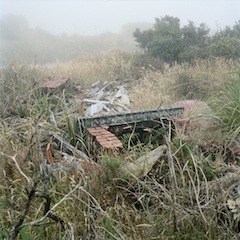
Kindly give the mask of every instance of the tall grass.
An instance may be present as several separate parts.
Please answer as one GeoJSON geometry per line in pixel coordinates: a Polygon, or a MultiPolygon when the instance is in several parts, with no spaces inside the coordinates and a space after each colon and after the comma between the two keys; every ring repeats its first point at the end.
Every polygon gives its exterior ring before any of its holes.
{"type": "MultiPolygon", "coordinates": [[[[226,211],[226,200],[233,197],[234,188],[230,189],[237,180],[237,174],[226,175],[226,166],[219,170],[219,161],[224,167],[224,162],[219,159],[217,164],[197,152],[193,144],[177,139],[168,145],[167,154],[162,156],[149,173],[143,179],[132,176],[126,178],[126,173],[122,169],[128,157],[128,161],[135,161],[127,156],[116,159],[109,156],[103,157],[103,166],[101,174],[85,179],[79,172],[73,171],[68,175],[62,175],[57,182],[50,182],[49,189],[53,201],[52,205],[59,202],[64,196],[77,187],[73,193],[55,209],[54,213],[61,217],[67,224],[67,230],[63,231],[58,223],[46,220],[44,224],[39,226],[30,226],[23,228],[20,232],[20,236],[31,239],[66,239],[68,233],[76,239],[203,239],[237,239],[238,235],[235,231],[235,224],[230,213],[226,211]],[[218,176],[225,176],[224,179],[218,176]]],[[[12,219],[17,222],[25,206],[28,186],[25,180],[10,161],[8,165],[2,165],[1,170],[5,175],[1,177],[1,188],[0,204],[5,207],[1,208],[2,236],[8,236],[11,230],[12,219]]],[[[24,148],[16,140],[10,145],[6,144],[13,137],[10,133],[11,128],[0,128],[4,135],[4,150],[9,149],[9,153],[19,152],[17,159],[23,171],[30,179],[35,179],[38,174],[37,169],[33,167],[28,156],[30,145],[36,152],[36,146],[33,142],[24,148]]],[[[25,222],[41,219],[43,204],[42,199],[34,198],[25,222]]],[[[0,156],[1,163],[8,162],[6,158],[0,156]]],[[[38,158],[36,154],[33,160],[37,167],[38,158]]],[[[40,181],[38,187],[39,192],[43,186],[40,181]]],[[[21,132],[27,130],[26,126],[21,128],[21,132]]],[[[42,128],[41,138],[45,136],[42,128]]]]}
{"type": "Polygon", "coordinates": [[[65,63],[58,62],[55,67],[52,68],[51,71],[54,74],[61,74],[70,77],[73,81],[82,85],[83,86],[89,86],[94,83],[98,81],[103,82],[108,81],[112,81],[116,79],[123,80],[131,78],[131,60],[133,56],[132,54],[119,51],[110,51],[97,55],[93,55],[83,56],[82,58],[65,63]]]}
{"type": "MultiPolygon", "coordinates": [[[[215,162],[208,154],[199,152],[198,141],[185,141],[176,137],[172,142],[167,141],[167,153],[161,156],[148,174],[142,177],[137,177],[125,170],[124,166],[126,162],[133,161],[151,150],[150,146],[156,146],[157,142],[153,141],[137,146],[126,144],[129,149],[116,154],[104,156],[99,155],[99,163],[103,165],[100,174],[83,177],[82,173],[73,169],[69,174],[62,174],[56,182],[49,181],[49,190],[53,205],[60,202],[53,212],[66,222],[65,232],[59,224],[49,219],[36,226],[30,225],[23,228],[19,234],[19,239],[155,239],[239,239],[238,222],[227,207],[227,199],[235,199],[239,178],[238,167],[234,168],[226,164],[222,155],[216,155],[215,162]],[[71,192],[65,201],[60,201],[71,192]]],[[[46,148],[46,137],[51,130],[57,131],[71,144],[85,144],[79,133],[75,133],[75,121],[71,114],[71,106],[66,104],[66,97],[65,93],[54,96],[35,90],[43,77],[55,73],[70,77],[77,83],[88,86],[97,81],[111,81],[116,77],[122,80],[126,78],[132,79],[131,89],[132,109],[159,107],[171,104],[177,100],[188,98],[208,99],[218,89],[223,90],[214,98],[216,106],[220,106],[219,117],[229,133],[238,130],[239,104],[239,79],[227,82],[237,67],[237,63],[220,59],[197,61],[191,65],[186,64],[170,66],[165,65],[158,69],[151,66],[133,68],[132,56],[118,52],[112,52],[95,57],[88,57],[68,63],[62,63],[49,70],[13,66],[1,72],[1,112],[2,118],[0,124],[0,152],[13,156],[17,154],[16,159],[23,172],[33,181],[41,177],[39,164],[41,160],[39,151],[44,155],[46,148]],[[28,114],[21,118],[14,117],[7,111],[12,105],[19,115],[18,103],[25,106],[25,102],[18,101],[22,97],[27,99],[30,91],[30,106],[28,114]],[[49,110],[55,110],[61,114],[55,116],[57,123],[54,127],[48,120],[49,110]],[[36,137],[36,121],[40,124],[39,137],[42,149],[39,150],[36,137]]],[[[0,153],[0,237],[8,239],[14,225],[20,218],[25,206],[30,187],[12,160],[0,153]]],[[[41,219],[43,213],[44,199],[36,197],[32,201],[24,223],[41,219]]],[[[43,188],[43,182],[39,181],[37,188],[39,194],[43,188]]],[[[127,144],[131,140],[128,136],[124,136],[127,144]]],[[[216,131],[208,132],[215,137],[216,131]]]]}
{"type": "Polygon", "coordinates": [[[176,64],[172,66],[164,65],[164,70],[156,70],[151,68],[144,71],[141,79],[133,86],[131,94],[132,103],[132,108],[137,109],[144,108],[157,107],[161,104],[164,106],[171,104],[178,100],[193,99],[207,100],[214,92],[219,90],[223,84],[227,82],[230,77],[234,74],[238,66],[238,62],[234,62],[229,60],[217,59],[209,59],[207,60],[196,60],[191,65],[187,63],[180,64],[176,64]]]}
{"type": "Polygon", "coordinates": [[[221,121],[219,123],[219,127],[221,128],[222,132],[225,132],[228,136],[229,139],[229,136],[232,142],[233,138],[232,140],[233,136],[235,140],[239,141],[240,128],[239,124],[240,120],[240,70],[239,68],[237,72],[236,70],[234,75],[233,73],[231,79],[229,76],[228,81],[227,81],[222,85],[219,91],[214,93],[213,97],[211,100],[212,107],[216,110],[216,114],[221,121]]]}
{"type": "Polygon", "coordinates": [[[11,113],[18,115],[28,115],[32,104],[41,97],[41,92],[39,89],[39,85],[42,79],[48,75],[48,70],[41,66],[34,64],[16,63],[5,68],[1,70],[0,85],[0,115],[5,116],[11,113]]]}

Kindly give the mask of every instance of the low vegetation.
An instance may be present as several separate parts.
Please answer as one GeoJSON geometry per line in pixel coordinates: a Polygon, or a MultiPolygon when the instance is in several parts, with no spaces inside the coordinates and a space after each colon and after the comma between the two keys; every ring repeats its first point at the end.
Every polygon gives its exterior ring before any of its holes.
{"type": "MultiPolygon", "coordinates": [[[[216,143],[216,148],[233,149],[239,146],[239,95],[240,84],[239,65],[237,61],[215,58],[194,61],[190,64],[184,63],[167,64],[155,59],[146,57],[143,62],[139,55],[113,51],[95,57],[91,56],[65,63],[58,62],[54,67],[47,68],[40,65],[14,64],[2,69],[0,81],[0,113],[1,117],[0,132],[0,239],[7,239],[212,239],[239,239],[239,195],[238,191],[239,181],[239,163],[236,155],[233,160],[224,152],[210,148],[216,143]],[[188,137],[184,138],[176,133],[171,142],[167,131],[162,130],[161,134],[165,144],[167,149],[148,174],[142,177],[137,177],[124,170],[123,166],[157,147],[157,142],[147,141],[143,143],[136,140],[134,145],[128,145],[130,136],[125,135],[122,140],[125,147],[122,152],[109,154],[97,153],[97,161],[101,167],[101,171],[93,173],[86,177],[74,168],[69,174],[62,174],[56,178],[50,175],[43,167],[49,132],[57,132],[63,139],[88,153],[88,145],[81,133],[73,129],[78,123],[70,110],[71,104],[68,100],[76,85],[86,88],[97,81],[120,81],[129,80],[129,90],[132,109],[143,109],[173,105],[176,100],[193,99],[203,100],[211,106],[216,124],[206,131],[199,132],[198,137],[191,138],[191,129],[188,137]],[[48,76],[57,74],[72,78],[71,84],[62,92],[51,94],[41,89],[41,82],[48,76]],[[56,115],[56,125],[50,122],[51,111],[56,115]]],[[[56,151],[55,160],[59,154],[56,151]]]]}

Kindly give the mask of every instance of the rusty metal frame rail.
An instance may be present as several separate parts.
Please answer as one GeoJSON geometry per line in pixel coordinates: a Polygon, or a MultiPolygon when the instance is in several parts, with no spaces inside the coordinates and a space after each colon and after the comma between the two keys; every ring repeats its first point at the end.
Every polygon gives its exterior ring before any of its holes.
{"type": "Polygon", "coordinates": [[[85,128],[94,127],[105,126],[103,125],[112,126],[116,126],[126,124],[130,124],[147,121],[151,121],[159,119],[166,119],[179,117],[183,115],[184,108],[182,107],[166,107],[168,108],[163,108],[148,110],[144,110],[125,113],[120,113],[108,115],[102,115],[91,117],[81,117],[79,118],[83,127],[85,128]]]}

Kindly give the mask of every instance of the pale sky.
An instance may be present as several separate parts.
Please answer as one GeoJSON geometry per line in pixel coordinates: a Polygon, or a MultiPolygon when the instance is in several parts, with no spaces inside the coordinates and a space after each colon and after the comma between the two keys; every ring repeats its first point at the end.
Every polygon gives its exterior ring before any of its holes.
{"type": "Polygon", "coordinates": [[[151,0],[89,0],[87,1],[81,0],[5,0],[0,0],[0,19],[3,15],[11,13],[18,15],[22,15],[26,17],[31,27],[38,26],[54,34],[60,34],[64,32],[70,34],[93,35],[108,31],[115,32],[119,32],[123,24],[130,23],[143,22],[154,23],[156,17],[160,18],[168,15],[180,18],[182,26],[187,24],[188,20],[192,20],[197,25],[201,23],[205,23],[213,30],[227,26],[232,26],[236,21],[240,20],[240,0],[151,0]]]}

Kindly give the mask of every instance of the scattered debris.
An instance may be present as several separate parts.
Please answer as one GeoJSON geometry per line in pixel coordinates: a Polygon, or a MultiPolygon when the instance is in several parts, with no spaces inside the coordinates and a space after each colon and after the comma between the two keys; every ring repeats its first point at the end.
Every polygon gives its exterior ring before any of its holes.
{"type": "Polygon", "coordinates": [[[81,160],[82,162],[93,163],[91,164],[95,164],[97,163],[90,158],[84,153],[81,151],[77,149],[65,140],[59,136],[55,133],[51,133],[51,134],[53,137],[53,142],[55,142],[56,143],[58,147],[61,152],[70,152],[72,156],[74,156],[81,160]]]}
{"type": "Polygon", "coordinates": [[[90,106],[85,112],[85,116],[94,116],[94,115],[102,113],[105,109],[107,109],[106,105],[105,104],[101,102],[97,102],[97,103],[90,105],[90,106]]]}
{"type": "Polygon", "coordinates": [[[233,219],[236,220],[240,220],[240,197],[235,200],[229,199],[228,198],[227,204],[230,210],[233,214],[233,219]]]}
{"type": "Polygon", "coordinates": [[[76,148],[56,134],[55,133],[48,137],[48,142],[46,151],[46,155],[47,163],[50,164],[50,167],[47,167],[49,173],[53,175],[56,178],[58,178],[60,172],[66,174],[70,172],[73,170],[82,172],[83,175],[86,176],[99,173],[101,171],[101,167],[94,161],[91,159],[85,154],[76,148]],[[60,150],[59,150],[55,152],[58,153],[58,158],[53,155],[53,142],[57,144],[57,145],[60,150]],[[70,154],[66,153],[68,152],[72,154],[70,154]]]}
{"type": "Polygon", "coordinates": [[[104,127],[88,128],[87,130],[90,135],[91,135],[93,141],[95,141],[104,149],[109,149],[109,148],[113,149],[122,148],[123,146],[122,142],[112,133],[107,130],[108,129],[108,125],[104,127]]]}
{"type": "Polygon", "coordinates": [[[129,104],[130,106],[130,100],[128,94],[127,88],[129,88],[128,84],[123,82],[121,86],[115,81],[111,81],[113,82],[107,82],[103,83],[103,87],[100,82],[95,82],[97,83],[93,84],[91,88],[86,89],[85,95],[85,99],[81,99],[85,106],[85,109],[84,116],[93,116],[97,114],[112,113],[112,114],[122,112],[130,111],[129,104]]]}
{"type": "Polygon", "coordinates": [[[70,80],[70,78],[61,77],[57,77],[49,76],[48,78],[44,79],[42,83],[42,87],[48,90],[49,91],[54,92],[52,91],[62,90],[66,87],[70,80]]]}
{"type": "Polygon", "coordinates": [[[90,117],[81,117],[80,119],[83,127],[87,128],[90,127],[98,127],[107,125],[108,126],[116,126],[129,125],[137,123],[151,122],[153,121],[159,124],[160,123],[164,120],[170,120],[173,118],[177,118],[183,115],[183,107],[169,107],[167,108],[153,109],[128,112],[118,113],[114,114],[102,115],[90,117]]]}
{"type": "Polygon", "coordinates": [[[125,171],[129,172],[135,176],[139,177],[143,177],[147,175],[151,170],[155,163],[166,153],[167,147],[166,145],[162,145],[150,152],[145,155],[142,156],[135,161],[133,162],[127,162],[123,167],[125,171]]]}
{"type": "Polygon", "coordinates": [[[71,170],[83,172],[81,173],[85,176],[87,176],[97,174],[101,171],[101,166],[94,162],[88,162],[82,161],[82,159],[76,157],[63,152],[59,152],[63,158],[63,160],[61,163],[57,163],[64,169],[65,172],[70,172],[71,170]]]}
{"type": "Polygon", "coordinates": [[[53,158],[53,149],[52,138],[53,137],[49,136],[48,141],[46,152],[46,157],[48,164],[52,164],[54,163],[53,158]]]}
{"type": "Polygon", "coordinates": [[[217,155],[219,155],[223,157],[225,163],[240,165],[240,148],[238,147],[231,148],[230,146],[221,143],[216,141],[212,141],[212,142],[204,144],[205,145],[198,145],[198,147],[201,153],[202,153],[205,155],[211,155],[213,161],[216,160],[217,155]]]}
{"type": "Polygon", "coordinates": [[[100,146],[104,149],[119,149],[123,147],[123,145],[119,139],[115,135],[121,136],[122,134],[131,133],[133,132],[139,134],[139,141],[144,141],[145,136],[151,132],[151,129],[159,129],[166,125],[169,126],[169,119],[182,115],[183,111],[183,107],[176,107],[174,108],[165,108],[148,110],[144,111],[145,110],[140,111],[124,113],[120,113],[108,115],[104,115],[89,117],[80,117],[81,127],[87,130],[87,133],[91,136],[88,142],[92,143],[93,146],[95,140],[96,144],[95,148],[98,148],[100,146]]]}

